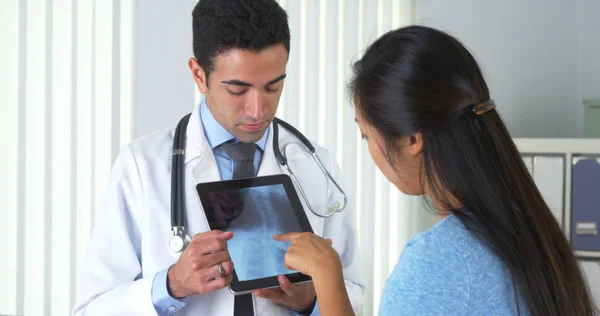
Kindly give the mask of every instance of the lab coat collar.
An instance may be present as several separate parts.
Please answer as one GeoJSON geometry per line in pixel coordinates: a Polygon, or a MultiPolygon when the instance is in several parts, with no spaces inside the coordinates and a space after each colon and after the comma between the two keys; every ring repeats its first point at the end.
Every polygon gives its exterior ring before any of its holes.
{"type": "MultiPolygon", "coordinates": [[[[279,174],[281,173],[280,167],[274,154],[273,145],[273,133],[269,132],[267,137],[263,155],[258,172],[257,176],[263,176],[279,174]]],[[[272,131],[272,122],[268,129],[272,131]]],[[[280,131],[280,140],[283,135],[280,131]]]]}
{"type": "Polygon", "coordinates": [[[195,106],[193,111],[192,111],[186,131],[185,159],[186,164],[193,159],[204,155],[210,147],[206,138],[200,117],[200,106],[195,106]]]}
{"type": "Polygon", "coordinates": [[[218,123],[208,108],[205,100],[200,103],[200,112],[201,122],[208,142],[211,148],[213,149],[222,144],[234,138],[225,128],[218,123]]]}
{"type": "MultiPolygon", "coordinates": [[[[214,155],[205,134],[200,115],[200,106],[195,106],[190,118],[186,133],[186,141],[185,162],[186,164],[194,159],[198,158],[198,164],[194,169],[194,173],[197,183],[208,181],[219,180],[220,178],[214,155]]],[[[265,143],[263,155],[258,172],[258,176],[263,176],[281,174],[282,170],[280,165],[275,156],[273,148],[273,139],[274,133],[268,132],[265,138],[265,143]]],[[[280,149],[284,152],[286,144],[289,140],[290,136],[288,131],[280,127],[279,143],[283,147],[280,149]]],[[[272,130],[272,122],[268,130],[272,130]]]]}

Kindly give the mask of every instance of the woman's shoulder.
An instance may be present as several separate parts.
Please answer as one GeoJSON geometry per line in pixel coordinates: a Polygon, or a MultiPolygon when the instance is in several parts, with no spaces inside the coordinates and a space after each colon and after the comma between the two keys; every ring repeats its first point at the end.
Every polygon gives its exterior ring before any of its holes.
{"type": "Polygon", "coordinates": [[[473,253],[482,252],[490,252],[477,237],[467,230],[467,229],[458,217],[454,215],[450,215],[431,228],[423,232],[417,234],[410,239],[403,250],[399,263],[408,260],[416,259],[419,260],[446,261],[446,264],[452,264],[465,267],[467,263],[464,259],[473,253]],[[447,259],[456,259],[448,263],[447,259]]]}
{"type": "MultiPolygon", "coordinates": [[[[442,270],[463,271],[462,275],[458,276],[463,280],[468,279],[471,287],[477,287],[480,282],[485,282],[485,279],[508,278],[508,269],[499,256],[480,238],[470,231],[456,215],[450,215],[430,229],[414,236],[407,244],[398,263],[400,268],[405,264],[411,265],[411,261],[428,263],[430,269],[434,266],[443,267],[442,270]]],[[[457,273],[452,275],[457,278],[457,273]]],[[[421,266],[427,267],[427,264],[421,266]]]]}
{"type": "Polygon", "coordinates": [[[408,253],[414,252],[420,256],[433,256],[437,258],[446,259],[453,257],[463,259],[453,263],[461,265],[465,267],[471,263],[470,259],[477,258],[477,262],[481,262],[482,256],[493,261],[498,261],[499,259],[489,246],[473,233],[467,229],[461,220],[455,215],[449,215],[430,229],[415,235],[407,244],[403,252],[403,257],[406,251],[408,253]]]}
{"type": "Polygon", "coordinates": [[[406,245],[396,266],[389,277],[382,296],[380,315],[395,315],[399,312],[409,314],[445,314],[449,311],[453,311],[459,314],[467,313],[470,291],[470,280],[467,266],[459,250],[443,236],[448,232],[456,229],[448,226],[456,224],[448,222],[448,217],[434,227],[413,237],[406,245]]]}
{"type": "Polygon", "coordinates": [[[380,309],[382,315],[396,314],[400,311],[415,314],[440,314],[449,315],[458,314],[465,315],[480,310],[480,302],[492,303],[490,307],[499,307],[488,297],[482,297],[481,292],[496,295],[507,292],[510,288],[510,282],[506,282],[507,272],[501,260],[481,241],[464,226],[458,217],[450,215],[432,228],[413,237],[407,244],[396,266],[387,281],[380,309]]]}

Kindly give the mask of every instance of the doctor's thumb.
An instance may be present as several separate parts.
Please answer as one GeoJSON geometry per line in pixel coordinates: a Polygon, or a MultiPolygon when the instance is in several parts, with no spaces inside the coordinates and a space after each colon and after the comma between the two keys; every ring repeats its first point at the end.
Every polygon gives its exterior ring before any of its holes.
{"type": "Polygon", "coordinates": [[[233,232],[223,232],[220,237],[224,239],[225,240],[229,240],[229,239],[233,238],[233,232]]]}

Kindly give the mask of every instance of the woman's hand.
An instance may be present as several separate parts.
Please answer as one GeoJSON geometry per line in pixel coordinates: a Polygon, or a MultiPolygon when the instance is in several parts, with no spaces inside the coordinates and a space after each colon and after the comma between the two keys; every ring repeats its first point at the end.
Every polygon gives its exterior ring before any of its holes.
{"type": "Polygon", "coordinates": [[[274,240],[291,243],[284,258],[284,264],[286,269],[298,271],[314,278],[326,273],[339,274],[342,270],[342,265],[338,253],[331,247],[332,241],[329,239],[324,239],[311,233],[286,233],[272,236],[274,240]]]}
{"type": "Polygon", "coordinates": [[[284,258],[284,264],[287,269],[298,271],[312,278],[316,294],[321,315],[334,316],[348,316],[354,314],[345,286],[341,261],[337,252],[331,247],[332,241],[328,239],[324,239],[311,233],[287,233],[273,236],[274,240],[285,242],[292,242],[284,258]]]}

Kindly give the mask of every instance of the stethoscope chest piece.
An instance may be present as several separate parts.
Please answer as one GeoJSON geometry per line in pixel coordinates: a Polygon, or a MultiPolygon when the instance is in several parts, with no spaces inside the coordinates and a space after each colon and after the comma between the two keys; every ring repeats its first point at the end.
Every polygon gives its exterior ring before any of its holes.
{"type": "Polygon", "coordinates": [[[169,251],[171,255],[175,257],[179,257],[183,252],[187,246],[191,242],[191,238],[183,231],[183,227],[172,227],[173,235],[169,238],[168,245],[169,251]]]}

